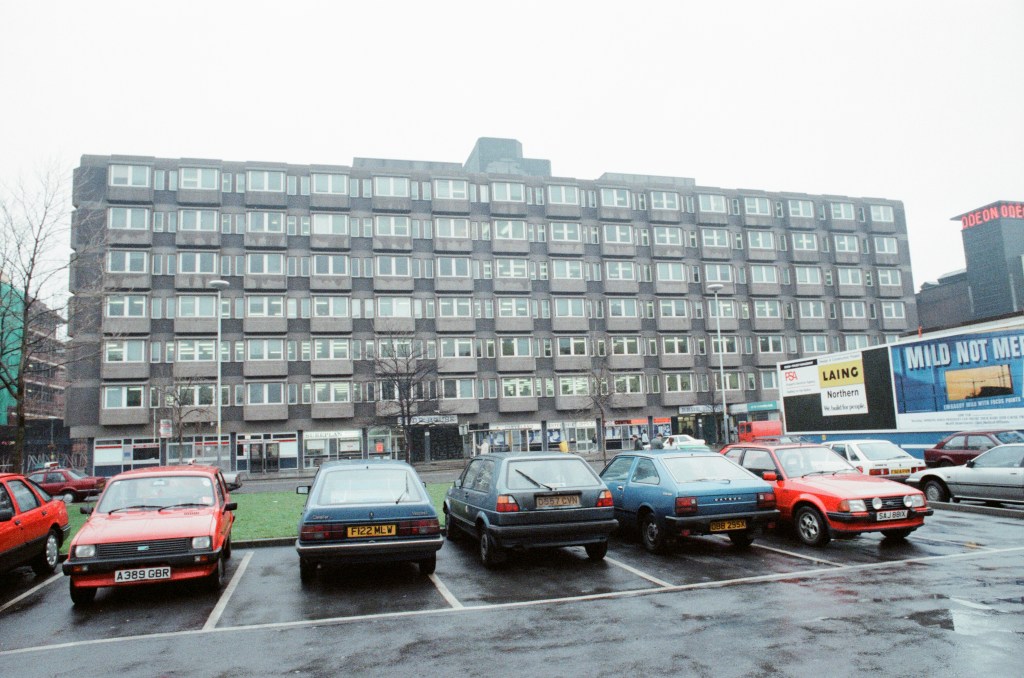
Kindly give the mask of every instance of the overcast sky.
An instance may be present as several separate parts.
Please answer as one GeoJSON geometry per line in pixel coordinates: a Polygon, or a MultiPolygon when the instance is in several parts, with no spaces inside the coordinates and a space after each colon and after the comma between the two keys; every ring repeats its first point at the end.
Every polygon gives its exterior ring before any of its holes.
{"type": "Polygon", "coordinates": [[[915,285],[964,266],[959,225],[949,218],[995,200],[1024,200],[1024,2],[1017,0],[802,2],[480,2],[256,2],[5,1],[0,4],[0,140],[0,180],[10,182],[54,160],[71,170],[82,154],[121,154],[347,164],[356,156],[463,162],[479,136],[513,137],[522,142],[525,156],[551,159],[554,175],[593,180],[605,171],[694,177],[698,185],[880,197],[905,201],[915,285]]]}

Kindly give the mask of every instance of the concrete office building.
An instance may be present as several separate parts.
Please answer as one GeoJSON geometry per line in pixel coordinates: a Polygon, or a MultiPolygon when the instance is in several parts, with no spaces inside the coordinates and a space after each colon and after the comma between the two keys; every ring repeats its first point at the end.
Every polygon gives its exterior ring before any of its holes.
{"type": "Polygon", "coordinates": [[[357,158],[348,166],[85,155],[74,177],[72,343],[95,349],[72,370],[68,414],[73,436],[92,440],[97,470],[107,472],[187,455],[249,472],[314,466],[325,459],[398,450],[386,389],[375,379],[373,355],[398,332],[438,363],[409,439],[414,458],[463,456],[486,438],[492,449],[539,449],[571,437],[579,450],[593,445],[600,416],[594,402],[601,399],[609,448],[617,448],[638,430],[689,431],[713,441],[721,437],[720,356],[730,417],[777,418],[776,361],[884,342],[917,325],[903,205],[893,200],[705,187],[688,178],[605,173],[595,181],[552,176],[549,160],[523,158],[519,141],[481,138],[465,164],[357,158]],[[158,430],[173,392],[191,407],[162,447],[158,430]],[[218,442],[214,396],[218,375],[222,380],[221,436],[218,442]],[[221,332],[221,371],[213,354],[221,332]]]}

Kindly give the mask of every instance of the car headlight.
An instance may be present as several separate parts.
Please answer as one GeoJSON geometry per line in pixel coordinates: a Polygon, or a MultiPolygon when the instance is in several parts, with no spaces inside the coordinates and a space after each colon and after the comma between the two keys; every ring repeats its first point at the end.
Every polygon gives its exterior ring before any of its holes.
{"type": "Polygon", "coordinates": [[[906,507],[910,508],[917,507],[921,507],[925,505],[925,500],[923,495],[919,494],[914,494],[912,495],[905,495],[903,502],[906,507]]]}
{"type": "Polygon", "coordinates": [[[76,545],[74,554],[76,558],[90,558],[96,556],[96,549],[95,545],[76,545]]]}
{"type": "Polygon", "coordinates": [[[865,512],[867,509],[864,500],[855,499],[853,500],[844,500],[839,503],[839,511],[852,512],[865,512]]]}
{"type": "Polygon", "coordinates": [[[193,550],[199,550],[210,549],[212,541],[210,536],[192,537],[191,545],[193,550]]]}

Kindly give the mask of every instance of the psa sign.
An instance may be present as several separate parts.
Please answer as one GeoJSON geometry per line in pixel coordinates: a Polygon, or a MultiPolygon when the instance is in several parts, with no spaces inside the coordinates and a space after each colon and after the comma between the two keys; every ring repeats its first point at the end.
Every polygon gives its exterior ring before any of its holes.
{"type": "Polygon", "coordinates": [[[975,226],[981,225],[1000,218],[1015,219],[1024,220],[1024,203],[1016,202],[1000,202],[976,210],[961,216],[962,229],[966,230],[975,226]]]}

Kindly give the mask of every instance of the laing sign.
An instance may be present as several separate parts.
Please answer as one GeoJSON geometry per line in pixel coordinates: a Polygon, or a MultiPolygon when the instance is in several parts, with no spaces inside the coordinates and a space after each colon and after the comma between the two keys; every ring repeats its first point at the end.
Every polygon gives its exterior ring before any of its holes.
{"type": "Polygon", "coordinates": [[[1002,218],[1024,220],[1024,203],[1016,202],[1001,202],[977,209],[960,217],[962,226],[964,230],[1002,218]]]}
{"type": "Polygon", "coordinates": [[[783,396],[816,395],[820,404],[822,416],[840,416],[866,413],[868,409],[863,362],[860,352],[849,352],[812,359],[780,364],[781,378],[780,383],[783,396]]]}

